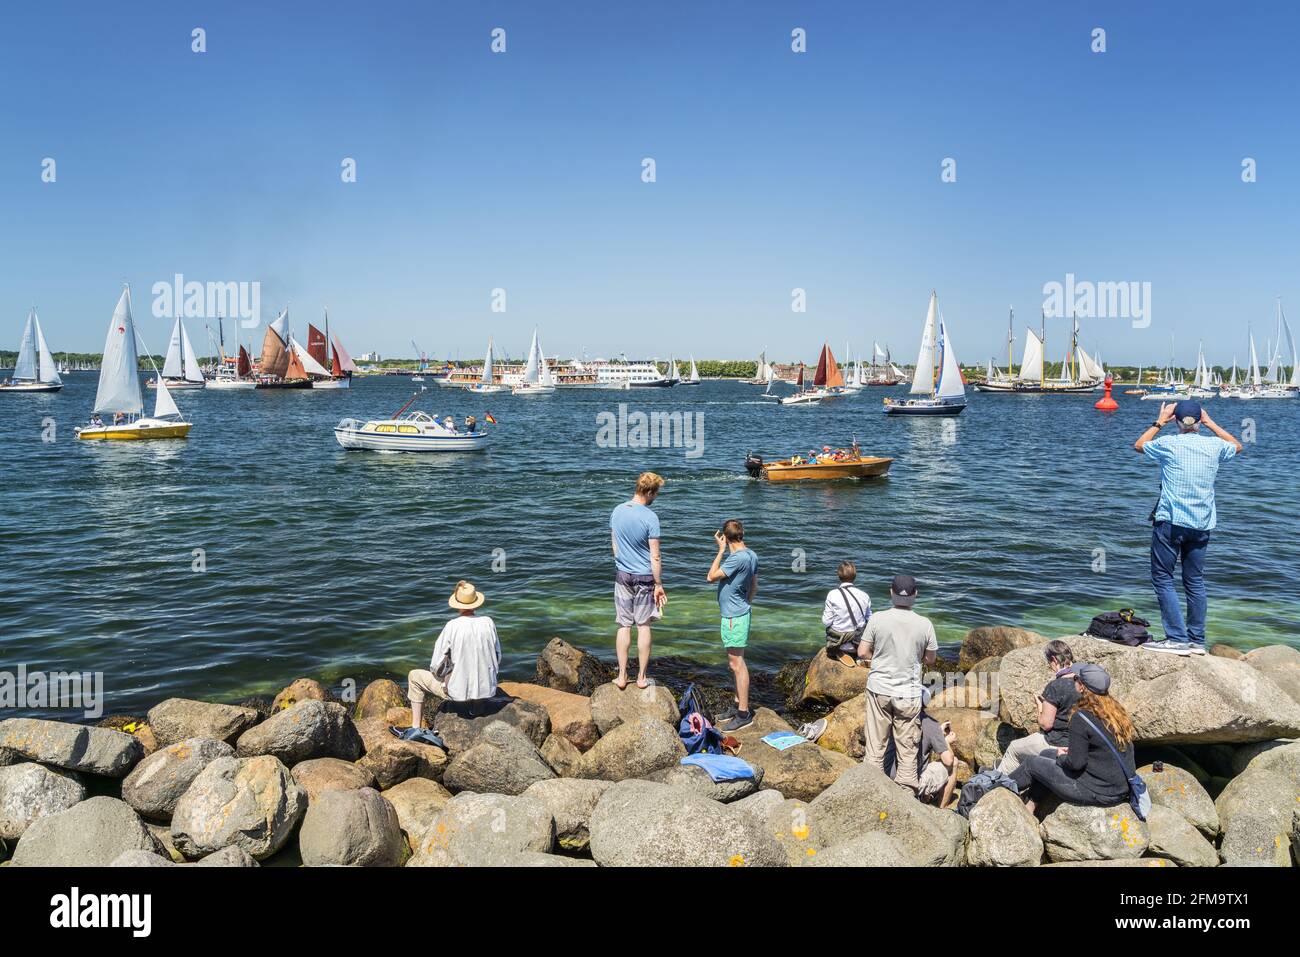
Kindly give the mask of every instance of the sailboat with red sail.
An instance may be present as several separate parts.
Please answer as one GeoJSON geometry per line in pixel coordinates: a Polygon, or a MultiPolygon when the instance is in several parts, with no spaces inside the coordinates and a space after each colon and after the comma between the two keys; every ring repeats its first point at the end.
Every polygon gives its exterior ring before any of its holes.
{"type": "Polygon", "coordinates": [[[782,405],[792,405],[818,403],[827,400],[843,397],[844,378],[828,344],[824,344],[818,362],[811,389],[804,386],[804,367],[801,363],[798,389],[794,395],[785,397],[780,400],[782,405]]]}
{"type": "Polygon", "coordinates": [[[287,307],[267,328],[264,338],[257,382],[257,389],[290,389],[311,388],[312,383],[301,361],[299,351],[301,347],[288,330],[288,312],[287,307]]]}
{"type": "Polygon", "coordinates": [[[350,356],[340,343],[336,333],[330,346],[330,341],[328,309],[325,309],[325,330],[323,334],[313,326],[309,326],[308,349],[312,355],[322,366],[326,365],[326,352],[327,346],[331,352],[327,376],[314,378],[313,389],[343,389],[350,388],[351,379],[356,367],[350,356]]]}

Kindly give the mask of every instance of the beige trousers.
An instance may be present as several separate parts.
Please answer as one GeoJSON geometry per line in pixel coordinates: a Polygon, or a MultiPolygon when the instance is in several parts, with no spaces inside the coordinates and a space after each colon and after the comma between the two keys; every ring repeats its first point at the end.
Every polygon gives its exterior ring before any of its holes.
{"type": "Polygon", "coordinates": [[[408,672],[408,697],[412,704],[423,702],[426,696],[431,694],[440,698],[446,698],[447,694],[444,684],[433,676],[432,672],[422,669],[417,669],[408,672]]]}
{"type": "Polygon", "coordinates": [[[1044,751],[1052,748],[1045,739],[1045,735],[1041,732],[1036,732],[1025,737],[1019,738],[1011,742],[997,768],[999,772],[1009,775],[1015,771],[1026,758],[1037,755],[1044,751]]]}
{"type": "Polygon", "coordinates": [[[915,791],[920,787],[917,774],[919,748],[921,740],[921,698],[897,698],[868,692],[866,696],[865,747],[864,763],[870,763],[883,772],[886,752],[890,737],[894,741],[896,756],[895,781],[915,791]]]}

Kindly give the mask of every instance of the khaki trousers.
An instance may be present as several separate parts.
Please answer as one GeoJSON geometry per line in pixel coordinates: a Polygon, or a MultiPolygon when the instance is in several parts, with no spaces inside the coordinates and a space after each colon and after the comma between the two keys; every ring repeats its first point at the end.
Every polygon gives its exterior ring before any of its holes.
{"type": "Polygon", "coordinates": [[[428,694],[441,698],[448,698],[444,684],[433,676],[432,672],[422,669],[418,669],[408,672],[408,697],[412,704],[423,702],[428,694]]]}
{"type": "Polygon", "coordinates": [[[1019,738],[1011,742],[997,768],[999,772],[1009,775],[1015,772],[1026,758],[1036,755],[1053,748],[1046,740],[1045,735],[1041,732],[1036,732],[1025,737],[1019,738]]]}
{"type": "Polygon", "coordinates": [[[918,789],[918,756],[921,739],[921,698],[900,698],[866,692],[865,747],[864,763],[872,764],[883,772],[887,747],[891,736],[895,745],[896,760],[894,781],[914,791],[918,789]]]}

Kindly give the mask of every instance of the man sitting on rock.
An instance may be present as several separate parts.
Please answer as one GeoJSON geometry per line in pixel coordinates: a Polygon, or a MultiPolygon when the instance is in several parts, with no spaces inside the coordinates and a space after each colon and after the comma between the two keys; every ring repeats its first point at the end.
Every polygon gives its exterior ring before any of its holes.
{"type": "Polygon", "coordinates": [[[933,665],[937,657],[937,638],[931,621],[911,610],[917,596],[917,586],[913,576],[901,574],[894,577],[891,587],[892,607],[873,616],[869,621],[858,650],[858,656],[868,662],[871,670],[866,684],[865,761],[884,772],[886,755],[891,739],[897,754],[898,768],[895,781],[915,791],[919,790],[918,753],[921,741],[922,667],[933,665]]]}
{"type": "Polygon", "coordinates": [[[1035,695],[1037,725],[1040,730],[1011,742],[997,768],[1002,774],[1011,775],[1027,757],[1068,745],[1069,722],[1079,697],[1074,678],[1072,650],[1062,640],[1053,640],[1044,645],[1044,656],[1047,665],[1054,674],[1041,693],[1035,695]]]}
{"type": "Polygon", "coordinates": [[[413,729],[421,729],[425,697],[430,694],[454,702],[468,702],[475,705],[496,695],[501,652],[500,643],[492,617],[475,615],[475,610],[485,602],[485,596],[470,583],[461,580],[447,604],[460,613],[444,626],[435,643],[429,670],[417,669],[408,673],[408,696],[411,704],[413,729]]]}
{"type": "Polygon", "coordinates": [[[856,567],[852,561],[841,561],[836,572],[840,584],[828,592],[825,600],[822,618],[827,638],[827,656],[851,667],[857,666],[858,662],[855,653],[871,614],[870,598],[866,592],[854,585],[856,577],[856,567]]]}

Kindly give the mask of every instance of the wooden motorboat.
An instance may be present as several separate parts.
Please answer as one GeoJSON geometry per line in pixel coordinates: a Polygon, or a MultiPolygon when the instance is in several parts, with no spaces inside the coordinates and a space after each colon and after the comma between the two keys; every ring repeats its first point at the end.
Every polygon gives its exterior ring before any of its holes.
{"type": "Polygon", "coordinates": [[[746,458],[745,467],[751,477],[777,482],[815,480],[867,479],[886,475],[894,459],[887,457],[863,456],[859,452],[845,457],[821,456],[816,460],[804,459],[798,456],[769,462],[752,453],[746,458]]]}

